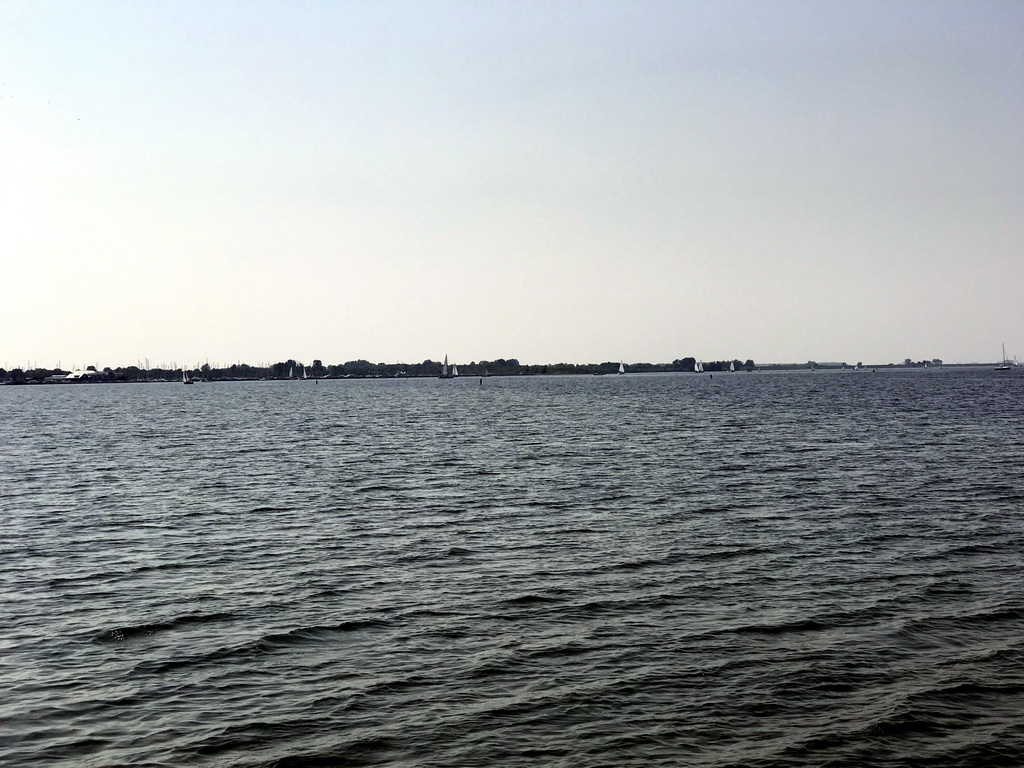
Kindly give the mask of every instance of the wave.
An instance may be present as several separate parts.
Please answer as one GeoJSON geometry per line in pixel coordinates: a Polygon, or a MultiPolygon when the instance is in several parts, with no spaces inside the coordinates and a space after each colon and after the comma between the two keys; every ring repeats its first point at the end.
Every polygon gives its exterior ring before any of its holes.
{"type": "Polygon", "coordinates": [[[365,619],[348,621],[333,625],[323,625],[303,627],[281,633],[269,634],[257,641],[257,647],[261,650],[266,651],[289,647],[304,645],[325,640],[335,635],[370,629],[375,629],[388,626],[391,622],[381,619],[365,619]]]}
{"type": "Polygon", "coordinates": [[[501,605],[514,606],[524,606],[555,603],[562,602],[564,598],[538,594],[528,594],[513,598],[509,598],[501,601],[501,605]]]}
{"type": "Polygon", "coordinates": [[[735,634],[756,634],[775,635],[796,632],[813,632],[825,630],[833,627],[836,625],[812,619],[799,619],[794,621],[769,624],[761,624],[745,625],[726,630],[724,632],[735,634]]]}
{"type": "MultiPolygon", "coordinates": [[[[189,750],[193,756],[204,758],[229,753],[264,747],[268,744],[287,741],[326,729],[330,727],[330,718],[322,717],[299,717],[270,721],[257,721],[228,726],[201,741],[189,750]]],[[[332,702],[333,711],[345,711],[345,705],[337,707],[337,702],[332,702]]],[[[321,700],[320,705],[327,703],[321,700]]]]}
{"type": "Polygon", "coordinates": [[[917,617],[904,620],[900,633],[907,634],[923,633],[939,630],[946,630],[952,628],[974,628],[984,624],[1001,623],[1021,623],[1024,618],[1024,610],[1014,607],[1006,607],[970,612],[965,611],[961,613],[939,616],[917,617]]]}
{"type": "Polygon", "coordinates": [[[394,749],[395,741],[386,737],[371,737],[352,741],[346,744],[324,752],[298,754],[277,759],[266,764],[266,768],[337,768],[344,766],[381,765],[382,754],[394,749]]]}
{"type": "Polygon", "coordinates": [[[474,550],[462,547],[455,546],[443,551],[433,550],[435,551],[416,551],[401,555],[395,558],[395,563],[408,564],[412,564],[423,563],[428,564],[451,559],[466,559],[471,557],[477,553],[474,550]]]}
{"type": "Polygon", "coordinates": [[[861,607],[820,612],[806,616],[789,618],[778,622],[748,624],[726,628],[715,632],[726,634],[761,634],[770,635],[797,632],[806,632],[823,631],[841,628],[854,628],[872,625],[893,617],[900,602],[897,597],[879,599],[872,603],[861,607]]]}
{"type": "Polygon", "coordinates": [[[435,685],[439,682],[437,678],[430,677],[425,675],[414,674],[407,677],[400,677],[376,683],[358,693],[358,698],[363,699],[382,694],[390,694],[402,692],[413,689],[435,685]]]}
{"type": "Polygon", "coordinates": [[[696,551],[689,556],[697,560],[727,560],[739,557],[773,554],[777,551],[773,548],[767,547],[739,547],[735,548],[728,548],[714,549],[706,551],[696,551]]]}
{"type": "Polygon", "coordinates": [[[923,588],[921,595],[927,599],[935,597],[940,598],[948,598],[954,596],[964,596],[973,594],[977,591],[969,582],[956,578],[950,578],[937,580],[923,588]]]}
{"type": "Polygon", "coordinates": [[[553,657],[554,658],[564,658],[582,655],[596,651],[599,648],[591,646],[585,646],[578,643],[567,643],[550,647],[524,651],[526,657],[533,659],[553,657]]]}
{"type": "Polygon", "coordinates": [[[683,594],[672,592],[663,592],[634,596],[612,597],[586,601],[582,603],[568,606],[565,610],[568,617],[576,615],[589,616],[639,614],[645,611],[677,605],[683,598],[683,594]]]}
{"type": "Polygon", "coordinates": [[[301,627],[285,632],[267,634],[257,639],[237,645],[221,647],[211,651],[165,660],[148,660],[135,665],[134,670],[143,673],[160,674],[180,668],[205,665],[226,660],[237,661],[275,653],[287,649],[301,647],[324,642],[337,635],[384,627],[390,624],[387,620],[367,619],[342,622],[334,625],[301,627]]]}
{"type": "Polygon", "coordinates": [[[944,561],[951,558],[969,555],[986,555],[997,554],[1007,552],[1005,543],[994,543],[969,543],[945,547],[941,549],[923,553],[910,555],[910,559],[920,561],[939,560],[944,561]]]}
{"type": "Polygon", "coordinates": [[[234,614],[228,613],[213,613],[209,614],[186,614],[163,621],[144,624],[122,626],[102,631],[93,636],[93,641],[99,643],[119,643],[145,636],[149,636],[162,632],[198,625],[231,621],[236,618],[234,614]]]}

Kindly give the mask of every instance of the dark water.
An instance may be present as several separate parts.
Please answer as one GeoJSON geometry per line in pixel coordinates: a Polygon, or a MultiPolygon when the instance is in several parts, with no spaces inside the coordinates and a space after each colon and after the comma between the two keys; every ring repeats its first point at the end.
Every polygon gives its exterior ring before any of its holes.
{"type": "Polygon", "coordinates": [[[1024,765],[1024,374],[980,370],[491,379],[304,382],[180,385],[0,387],[0,764],[7,766],[661,766],[1024,765]]]}

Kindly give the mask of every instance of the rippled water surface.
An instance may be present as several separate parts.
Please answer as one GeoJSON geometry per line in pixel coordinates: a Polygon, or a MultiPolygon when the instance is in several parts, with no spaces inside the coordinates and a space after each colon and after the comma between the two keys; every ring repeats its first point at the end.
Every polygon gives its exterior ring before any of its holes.
{"type": "Polygon", "coordinates": [[[0,764],[7,766],[625,766],[1024,765],[1024,405],[1024,373],[976,370],[862,372],[465,379],[0,387],[0,764]]]}

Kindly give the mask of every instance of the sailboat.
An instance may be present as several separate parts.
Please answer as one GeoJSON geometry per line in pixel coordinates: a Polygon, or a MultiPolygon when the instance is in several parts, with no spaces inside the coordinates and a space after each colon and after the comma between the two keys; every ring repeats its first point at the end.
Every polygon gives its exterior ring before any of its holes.
{"type": "Polygon", "coordinates": [[[305,366],[303,366],[302,374],[302,378],[304,379],[308,379],[307,372],[305,366]]]}
{"type": "Polygon", "coordinates": [[[625,372],[624,364],[620,361],[619,369],[618,370],[618,374],[625,374],[626,370],[625,372]]]}
{"type": "Polygon", "coordinates": [[[1007,359],[1005,351],[1005,343],[1002,346],[1002,354],[1001,363],[995,367],[995,370],[1011,370],[1011,365],[1009,360],[1007,359]]]}
{"type": "Polygon", "coordinates": [[[729,371],[731,372],[735,372],[735,363],[736,362],[732,361],[730,362],[729,371]]]}
{"type": "Polygon", "coordinates": [[[448,358],[446,354],[442,368],[442,372],[439,378],[444,379],[448,379],[453,378],[458,375],[456,366],[452,366],[449,370],[448,358]]]}
{"type": "Polygon", "coordinates": [[[289,379],[293,379],[294,378],[293,371],[293,366],[290,366],[287,378],[289,379]]]}
{"type": "Polygon", "coordinates": [[[188,385],[193,384],[193,380],[187,373],[183,368],[182,375],[182,383],[188,385]]]}

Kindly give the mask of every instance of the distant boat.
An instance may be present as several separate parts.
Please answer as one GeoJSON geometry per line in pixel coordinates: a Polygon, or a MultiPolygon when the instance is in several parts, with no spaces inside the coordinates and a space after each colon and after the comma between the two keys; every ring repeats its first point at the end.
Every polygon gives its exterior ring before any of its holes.
{"type": "Polygon", "coordinates": [[[182,383],[188,385],[194,384],[192,379],[185,370],[183,370],[182,377],[182,383]]]}
{"type": "Polygon", "coordinates": [[[290,379],[294,378],[293,371],[293,366],[290,366],[287,378],[290,379]]]}
{"type": "Polygon", "coordinates": [[[308,379],[307,372],[305,366],[303,366],[302,377],[304,379],[308,379]]]}
{"type": "Polygon", "coordinates": [[[626,370],[625,372],[624,364],[620,361],[619,369],[618,370],[618,374],[625,374],[626,370]]]}
{"type": "Polygon", "coordinates": [[[458,376],[457,367],[453,365],[449,368],[448,358],[446,354],[442,367],[442,371],[439,378],[444,379],[450,379],[458,376]]]}
{"type": "Polygon", "coordinates": [[[1000,365],[996,366],[994,370],[1011,370],[1012,366],[1010,361],[1007,359],[1005,351],[1005,343],[1002,346],[1002,356],[1000,365]]]}
{"type": "Polygon", "coordinates": [[[700,373],[706,372],[704,371],[704,367],[702,361],[697,363],[695,370],[695,372],[700,373]]]}
{"type": "Polygon", "coordinates": [[[735,372],[735,365],[734,361],[730,361],[729,371],[731,372],[735,372]]]}

